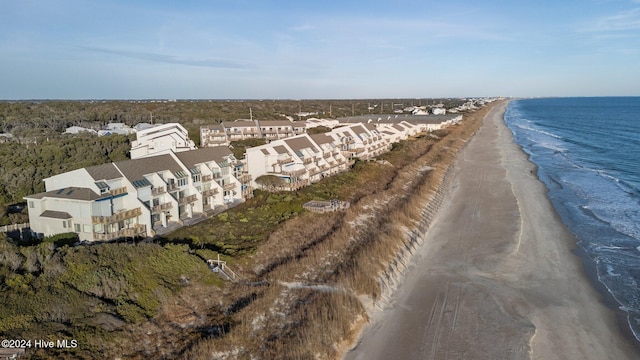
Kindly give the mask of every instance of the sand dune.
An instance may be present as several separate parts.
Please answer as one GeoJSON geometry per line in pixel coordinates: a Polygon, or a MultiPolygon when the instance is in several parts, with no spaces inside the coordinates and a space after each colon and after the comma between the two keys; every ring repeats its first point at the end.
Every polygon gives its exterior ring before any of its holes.
{"type": "Polygon", "coordinates": [[[374,320],[364,331],[358,345],[346,355],[345,359],[640,359],[637,347],[628,337],[616,318],[615,311],[607,307],[585,277],[580,260],[572,251],[575,240],[560,221],[546,197],[544,185],[535,177],[535,169],[515,142],[503,121],[506,103],[494,106],[476,135],[458,156],[447,196],[389,307],[374,315],[374,320]]]}

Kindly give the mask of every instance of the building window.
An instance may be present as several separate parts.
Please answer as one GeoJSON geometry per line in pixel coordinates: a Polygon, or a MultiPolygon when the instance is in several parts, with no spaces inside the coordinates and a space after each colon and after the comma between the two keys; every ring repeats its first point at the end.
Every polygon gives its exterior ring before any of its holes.
{"type": "Polygon", "coordinates": [[[81,231],[81,225],[79,224],[74,224],[74,230],[76,233],[80,233],[81,231]]]}
{"type": "Polygon", "coordinates": [[[188,184],[188,178],[184,177],[186,178],[182,178],[178,179],[177,184],[178,182],[178,186],[184,186],[188,184]]]}
{"type": "Polygon", "coordinates": [[[201,175],[199,174],[195,175],[193,175],[193,178],[192,176],[194,182],[200,182],[201,180],[201,175]]]}
{"type": "Polygon", "coordinates": [[[35,206],[34,202],[33,201],[29,201],[28,204],[29,204],[29,208],[34,208],[35,206]]]}

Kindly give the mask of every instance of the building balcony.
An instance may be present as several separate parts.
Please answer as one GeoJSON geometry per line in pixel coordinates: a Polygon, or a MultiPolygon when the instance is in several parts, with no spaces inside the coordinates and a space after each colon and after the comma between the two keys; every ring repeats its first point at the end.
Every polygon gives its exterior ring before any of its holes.
{"type": "Polygon", "coordinates": [[[227,138],[225,137],[227,136],[221,136],[217,137],[208,137],[210,138],[206,139],[206,142],[211,143],[218,144],[222,143],[226,143],[227,138]]]}
{"type": "Polygon", "coordinates": [[[191,195],[178,199],[179,204],[184,204],[191,203],[197,201],[197,195],[193,194],[195,195],[191,195]]]}
{"type": "Polygon", "coordinates": [[[332,153],[330,152],[324,152],[323,154],[323,158],[327,159],[328,158],[332,156],[332,153]]]}
{"type": "Polygon", "coordinates": [[[239,176],[238,179],[241,183],[247,183],[251,181],[252,180],[252,176],[250,174],[244,173],[239,176]]]}
{"type": "Polygon", "coordinates": [[[285,158],[279,158],[277,161],[278,164],[285,164],[293,162],[293,161],[292,157],[288,156],[285,158]]]}
{"type": "Polygon", "coordinates": [[[212,175],[213,179],[220,179],[222,176],[221,172],[214,172],[212,175]]]}
{"type": "Polygon", "coordinates": [[[94,240],[101,241],[109,241],[125,237],[136,237],[140,236],[143,237],[147,236],[146,229],[145,225],[136,224],[129,228],[122,229],[118,231],[110,233],[102,234],[104,233],[93,233],[94,240]]]}
{"type": "Polygon", "coordinates": [[[277,130],[273,130],[261,129],[261,132],[264,134],[278,134],[278,131],[277,130]]]}
{"type": "Polygon", "coordinates": [[[122,211],[117,213],[110,216],[92,216],[92,224],[108,224],[126,220],[127,219],[136,217],[142,215],[142,212],[140,208],[134,208],[136,209],[122,211]]]}
{"type": "Polygon", "coordinates": [[[125,187],[118,187],[120,188],[115,188],[110,190],[109,193],[114,196],[115,196],[123,194],[127,194],[127,188],[125,187]]]}
{"type": "Polygon", "coordinates": [[[167,185],[167,191],[174,191],[178,190],[178,186],[177,183],[175,183],[167,185]]]}
{"type": "Polygon", "coordinates": [[[163,212],[163,211],[171,209],[173,206],[171,202],[166,202],[168,203],[165,203],[153,206],[151,209],[152,214],[157,214],[163,212]]]}
{"type": "Polygon", "coordinates": [[[202,194],[204,197],[213,196],[217,194],[219,192],[217,188],[213,188],[213,189],[204,190],[202,193],[202,194]]]}
{"type": "Polygon", "coordinates": [[[292,176],[300,176],[306,173],[308,171],[305,169],[302,169],[298,170],[287,170],[283,171],[283,174],[286,174],[292,176]]]}
{"type": "Polygon", "coordinates": [[[223,185],[222,186],[223,190],[228,191],[235,189],[236,185],[235,183],[228,183],[223,185]]]}
{"type": "Polygon", "coordinates": [[[162,194],[166,192],[166,190],[164,186],[160,186],[162,187],[157,187],[152,189],[152,196],[157,196],[162,194]]]}
{"type": "Polygon", "coordinates": [[[313,176],[321,173],[322,171],[323,170],[319,168],[315,168],[309,171],[309,172],[311,176],[313,176]]]}
{"type": "Polygon", "coordinates": [[[308,164],[312,163],[313,162],[313,158],[309,157],[305,157],[303,160],[303,164],[307,165],[308,164]]]}
{"type": "Polygon", "coordinates": [[[352,150],[354,151],[352,152],[356,152],[354,153],[359,154],[365,152],[365,148],[356,148],[352,150]]]}
{"type": "Polygon", "coordinates": [[[208,182],[212,181],[213,177],[213,175],[203,175],[202,178],[202,182],[208,182]]]}

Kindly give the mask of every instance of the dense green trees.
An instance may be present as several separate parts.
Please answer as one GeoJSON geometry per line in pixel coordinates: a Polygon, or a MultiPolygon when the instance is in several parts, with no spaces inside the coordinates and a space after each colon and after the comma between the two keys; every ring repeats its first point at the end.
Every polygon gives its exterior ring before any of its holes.
{"type": "MultiPolygon", "coordinates": [[[[34,142],[25,144],[16,142],[0,144],[0,204],[4,210],[8,204],[22,202],[24,196],[45,191],[43,179],[50,176],[79,168],[127,159],[130,148],[130,137],[115,135],[104,137],[99,137],[87,135],[53,135],[47,138],[36,137],[34,142]]],[[[0,219],[0,224],[9,222],[9,218],[5,216],[0,219]]]]}

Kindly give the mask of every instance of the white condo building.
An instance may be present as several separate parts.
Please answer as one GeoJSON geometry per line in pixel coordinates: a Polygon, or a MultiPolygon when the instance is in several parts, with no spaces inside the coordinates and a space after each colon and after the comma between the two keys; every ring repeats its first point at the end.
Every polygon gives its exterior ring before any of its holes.
{"type": "Polygon", "coordinates": [[[196,149],[195,143],[189,139],[188,132],[183,126],[177,123],[170,123],[168,124],[158,125],[138,131],[136,132],[137,139],[132,142],[131,153],[131,159],[136,159],[170,152],[177,153],[196,149]]]}
{"type": "MultiPolygon", "coordinates": [[[[247,170],[252,178],[254,187],[260,185],[254,181],[262,175],[274,175],[283,180],[280,188],[287,190],[294,190],[318,181],[326,176],[330,176],[349,168],[349,160],[357,158],[365,160],[373,158],[382,154],[390,149],[391,143],[390,137],[380,132],[375,125],[357,123],[336,128],[329,132],[322,134],[311,135],[305,134],[279,140],[275,140],[265,145],[248,148],[245,155],[247,170]]],[[[396,129],[393,134],[398,133],[397,139],[405,139],[418,128],[410,127],[401,131],[396,129]]]]}
{"type": "Polygon", "coordinates": [[[233,174],[237,161],[227,147],[214,147],[159,155],[78,169],[45,179],[46,192],[25,197],[28,206],[31,231],[40,236],[48,236],[68,232],[76,232],[82,241],[103,241],[126,237],[151,237],[171,224],[182,225],[184,221],[198,216],[204,217],[226,208],[231,204],[243,201],[243,186],[233,174]]]}

